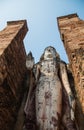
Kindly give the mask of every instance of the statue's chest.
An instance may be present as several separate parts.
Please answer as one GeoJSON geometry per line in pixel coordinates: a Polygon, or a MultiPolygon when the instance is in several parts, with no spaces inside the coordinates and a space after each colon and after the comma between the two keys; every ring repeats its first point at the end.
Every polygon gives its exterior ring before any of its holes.
{"type": "Polygon", "coordinates": [[[56,62],[52,60],[53,61],[45,61],[41,63],[41,73],[48,74],[52,74],[50,73],[54,74],[52,73],[57,73],[58,71],[57,63],[56,62]]]}
{"type": "Polygon", "coordinates": [[[41,68],[41,72],[37,85],[37,89],[36,89],[38,92],[39,96],[43,93],[45,93],[45,91],[49,91],[53,93],[55,93],[53,92],[59,90],[60,92],[60,85],[61,87],[59,78],[58,73],[58,68],[56,62],[52,61],[47,61],[49,62],[46,61],[42,63],[41,68]]]}

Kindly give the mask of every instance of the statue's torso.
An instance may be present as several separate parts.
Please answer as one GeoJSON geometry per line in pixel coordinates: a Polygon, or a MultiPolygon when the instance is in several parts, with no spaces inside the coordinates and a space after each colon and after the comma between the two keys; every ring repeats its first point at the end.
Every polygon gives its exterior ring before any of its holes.
{"type": "Polygon", "coordinates": [[[59,120],[61,113],[62,97],[62,89],[60,81],[58,75],[58,69],[59,69],[57,64],[56,61],[52,60],[48,61],[44,61],[40,63],[40,72],[41,72],[40,76],[36,89],[36,110],[37,124],[39,128],[39,130],[50,130],[48,129],[56,130],[59,122],[58,120],[59,120]]]}

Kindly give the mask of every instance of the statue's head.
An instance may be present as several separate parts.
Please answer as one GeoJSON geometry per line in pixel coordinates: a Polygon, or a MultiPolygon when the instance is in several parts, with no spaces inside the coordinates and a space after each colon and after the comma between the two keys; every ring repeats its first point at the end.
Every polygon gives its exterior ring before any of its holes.
{"type": "Polygon", "coordinates": [[[51,59],[55,58],[56,51],[55,48],[54,48],[50,46],[46,48],[45,47],[44,54],[44,59],[51,59]]]}
{"type": "Polygon", "coordinates": [[[59,58],[59,54],[57,53],[55,48],[51,46],[50,46],[46,48],[45,48],[44,52],[43,56],[44,54],[44,60],[47,60],[59,58]]]}

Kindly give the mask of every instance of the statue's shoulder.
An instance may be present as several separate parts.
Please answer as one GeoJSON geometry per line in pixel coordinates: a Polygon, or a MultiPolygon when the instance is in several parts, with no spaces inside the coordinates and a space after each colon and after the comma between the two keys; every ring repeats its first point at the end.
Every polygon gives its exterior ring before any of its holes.
{"type": "Polygon", "coordinates": [[[60,71],[63,73],[66,69],[67,71],[67,65],[65,61],[61,60],[60,59],[60,63],[59,67],[60,65],[60,71]]]}
{"type": "Polygon", "coordinates": [[[41,65],[40,64],[38,61],[37,63],[35,63],[33,67],[33,72],[35,70],[36,72],[37,67],[41,65]]]}
{"type": "Polygon", "coordinates": [[[66,66],[66,62],[62,60],[60,60],[61,65],[62,64],[65,64],[66,66]]]}
{"type": "Polygon", "coordinates": [[[40,70],[41,66],[41,62],[36,62],[38,63],[34,64],[33,69],[34,74],[37,70],[40,70]]]}
{"type": "Polygon", "coordinates": [[[67,65],[65,61],[61,60],[60,61],[60,65],[62,65],[66,66],[67,65]]]}

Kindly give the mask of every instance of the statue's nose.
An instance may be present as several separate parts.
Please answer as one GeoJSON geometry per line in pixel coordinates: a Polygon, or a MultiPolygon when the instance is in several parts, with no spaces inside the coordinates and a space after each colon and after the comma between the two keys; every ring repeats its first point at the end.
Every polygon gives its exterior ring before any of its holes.
{"type": "Polygon", "coordinates": [[[50,52],[50,49],[47,50],[50,52]]]}

